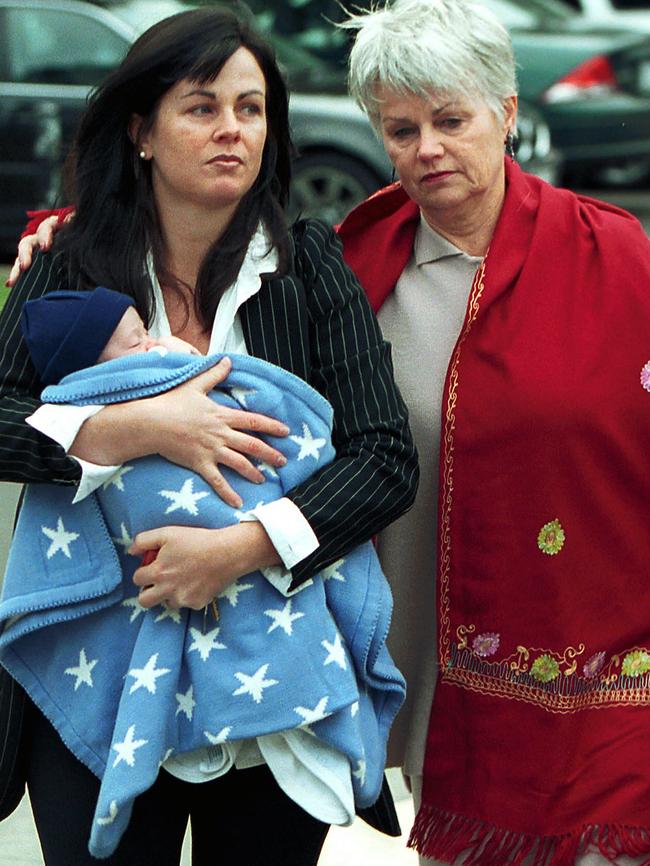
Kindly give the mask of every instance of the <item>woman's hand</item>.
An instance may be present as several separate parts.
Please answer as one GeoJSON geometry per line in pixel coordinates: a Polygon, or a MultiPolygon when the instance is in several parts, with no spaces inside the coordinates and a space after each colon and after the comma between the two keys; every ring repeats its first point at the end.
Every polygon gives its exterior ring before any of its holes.
{"type": "Polygon", "coordinates": [[[200,610],[238,578],[253,571],[280,563],[280,559],[262,525],[257,522],[246,522],[219,529],[206,529],[193,527],[171,526],[139,533],[128,552],[132,555],[142,557],[148,551],[156,551],[156,557],[150,564],[137,569],[133,577],[134,584],[141,587],[139,601],[143,607],[150,608],[163,603],[174,609],[185,607],[200,610]]]}
{"type": "Polygon", "coordinates": [[[203,477],[224,501],[235,508],[243,505],[240,496],[232,489],[219,470],[219,464],[229,467],[251,482],[262,483],[266,477],[248,458],[282,467],[287,461],[282,454],[259,438],[244,431],[285,437],[290,430],[280,422],[263,415],[221,406],[206,395],[225,380],[232,366],[229,358],[223,358],[215,367],[181,385],[150,400],[153,416],[159,418],[160,430],[156,443],[156,452],[169,460],[193,470],[203,477]]]}
{"type": "Polygon", "coordinates": [[[18,254],[5,285],[13,287],[23,271],[27,270],[31,265],[34,252],[38,247],[42,252],[50,249],[56,232],[58,228],[58,215],[53,215],[43,220],[39,225],[35,234],[27,235],[21,239],[18,245],[18,254]]]}
{"type": "Polygon", "coordinates": [[[221,406],[207,396],[212,389],[224,382],[231,369],[231,360],[226,357],[213,367],[176,388],[157,396],[105,408],[84,423],[69,451],[73,456],[103,465],[119,464],[138,457],[156,453],[199,474],[227,504],[238,509],[242,504],[241,497],[233,490],[219,470],[219,465],[228,466],[251,482],[262,483],[264,474],[252,463],[251,459],[278,467],[286,463],[286,457],[252,433],[283,437],[290,431],[283,423],[263,415],[221,406]]]}

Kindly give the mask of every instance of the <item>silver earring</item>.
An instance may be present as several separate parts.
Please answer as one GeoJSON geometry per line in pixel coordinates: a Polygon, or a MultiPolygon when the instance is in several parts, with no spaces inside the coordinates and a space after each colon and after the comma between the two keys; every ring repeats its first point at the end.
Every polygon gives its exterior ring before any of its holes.
{"type": "Polygon", "coordinates": [[[505,142],[505,149],[506,153],[513,161],[515,160],[514,141],[514,136],[513,131],[509,130],[506,135],[505,142]]]}
{"type": "Polygon", "coordinates": [[[146,153],[143,149],[139,151],[139,157],[144,160],[145,158],[146,160],[146,153]]]}

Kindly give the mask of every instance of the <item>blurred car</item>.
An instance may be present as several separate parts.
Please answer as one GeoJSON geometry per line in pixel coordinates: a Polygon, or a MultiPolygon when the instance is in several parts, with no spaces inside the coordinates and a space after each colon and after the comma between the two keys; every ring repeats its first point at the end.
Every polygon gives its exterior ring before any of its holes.
{"type": "MultiPolygon", "coordinates": [[[[520,97],[540,111],[550,127],[553,146],[559,149],[565,163],[564,182],[576,184],[587,181],[619,182],[624,178],[645,176],[650,164],[650,40],[647,26],[639,26],[635,17],[628,24],[622,14],[609,21],[577,14],[570,4],[585,7],[614,4],[618,7],[650,6],[649,0],[483,0],[510,31],[517,59],[520,97]]],[[[345,14],[338,0],[275,0],[271,5],[265,0],[248,0],[261,19],[304,44],[308,44],[323,57],[337,58],[339,65],[344,63],[347,46],[340,31],[323,26],[323,17],[339,22],[345,14]]],[[[357,5],[351,0],[343,2],[350,9],[357,5]]]]}
{"type": "MultiPolygon", "coordinates": [[[[53,206],[59,201],[62,164],[90,90],[119,62],[136,36],[157,20],[192,5],[175,0],[126,0],[99,5],[73,0],[0,0],[0,248],[10,253],[25,222],[25,210],[53,206]]],[[[305,50],[289,38],[274,32],[269,33],[291,86],[290,117],[299,155],[295,162],[291,194],[291,215],[317,216],[331,223],[338,222],[350,208],[391,179],[391,167],[381,144],[361,110],[345,94],[344,70],[305,50]]],[[[547,126],[538,114],[523,107],[520,125],[519,156],[528,168],[553,181],[557,179],[557,156],[552,150],[547,126]]]]}
{"type": "Polygon", "coordinates": [[[564,157],[566,183],[619,183],[624,176],[643,177],[650,171],[650,34],[616,23],[594,22],[576,13],[566,4],[557,0],[483,0],[510,30],[519,67],[518,74],[521,95],[534,103],[542,112],[550,127],[553,142],[564,157]]]}
{"type": "Polygon", "coordinates": [[[621,24],[625,26],[633,27],[643,32],[650,32],[650,0],[562,0],[570,7],[592,21],[606,22],[611,25],[621,24]]]}

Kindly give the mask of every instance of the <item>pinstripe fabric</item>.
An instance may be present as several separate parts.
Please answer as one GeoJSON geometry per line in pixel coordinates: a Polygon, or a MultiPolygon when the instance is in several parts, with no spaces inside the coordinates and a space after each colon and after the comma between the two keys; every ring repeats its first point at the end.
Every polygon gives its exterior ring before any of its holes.
{"type": "Polygon", "coordinates": [[[294,275],[268,280],[262,291],[247,303],[240,314],[250,352],[285,368],[305,379],[328,399],[334,408],[333,440],[338,459],[289,494],[312,526],[321,544],[316,551],[292,569],[295,586],[394,520],[412,504],[417,485],[417,459],[407,422],[407,411],[394,383],[389,345],[383,340],[377,322],[357,281],[342,259],[340,242],[333,231],[316,220],[300,222],[293,231],[296,248],[294,275]]]}
{"type": "Polygon", "coordinates": [[[19,324],[22,307],[27,300],[59,288],[66,288],[61,255],[37,255],[33,265],[10,294],[0,317],[0,479],[4,481],[75,483],[81,474],[78,464],[67,456],[61,447],[26,424],[24,419],[40,405],[39,395],[43,387],[33,366],[20,330],[19,324]]]}
{"type": "MultiPolygon", "coordinates": [[[[261,290],[241,308],[240,315],[249,352],[296,373],[323,394],[333,405],[335,422],[333,437],[338,459],[290,494],[313,528],[319,540],[319,549],[293,568],[295,586],[383,528],[411,505],[416,491],[418,471],[416,454],[407,423],[407,411],[393,381],[389,347],[382,337],[375,318],[358,283],[342,259],[340,243],[334,232],[318,221],[300,221],[294,229],[295,267],[290,275],[266,279],[261,290]]],[[[62,255],[37,255],[35,263],[12,292],[0,319],[0,476],[1,480],[75,482],[80,474],[76,463],[64,454],[61,448],[23,422],[36,407],[41,386],[20,333],[19,316],[25,300],[66,286],[62,255]]]]}

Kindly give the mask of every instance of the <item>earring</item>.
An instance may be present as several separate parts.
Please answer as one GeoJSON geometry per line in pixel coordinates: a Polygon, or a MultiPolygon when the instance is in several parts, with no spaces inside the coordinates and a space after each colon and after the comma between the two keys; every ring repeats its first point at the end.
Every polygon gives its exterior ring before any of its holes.
{"type": "Polygon", "coordinates": [[[145,160],[146,158],[146,153],[144,149],[143,149],[139,151],[139,158],[145,160]]]}
{"type": "Polygon", "coordinates": [[[508,130],[505,140],[505,149],[506,153],[511,159],[511,160],[515,161],[514,140],[514,135],[512,130],[508,130]]]}

